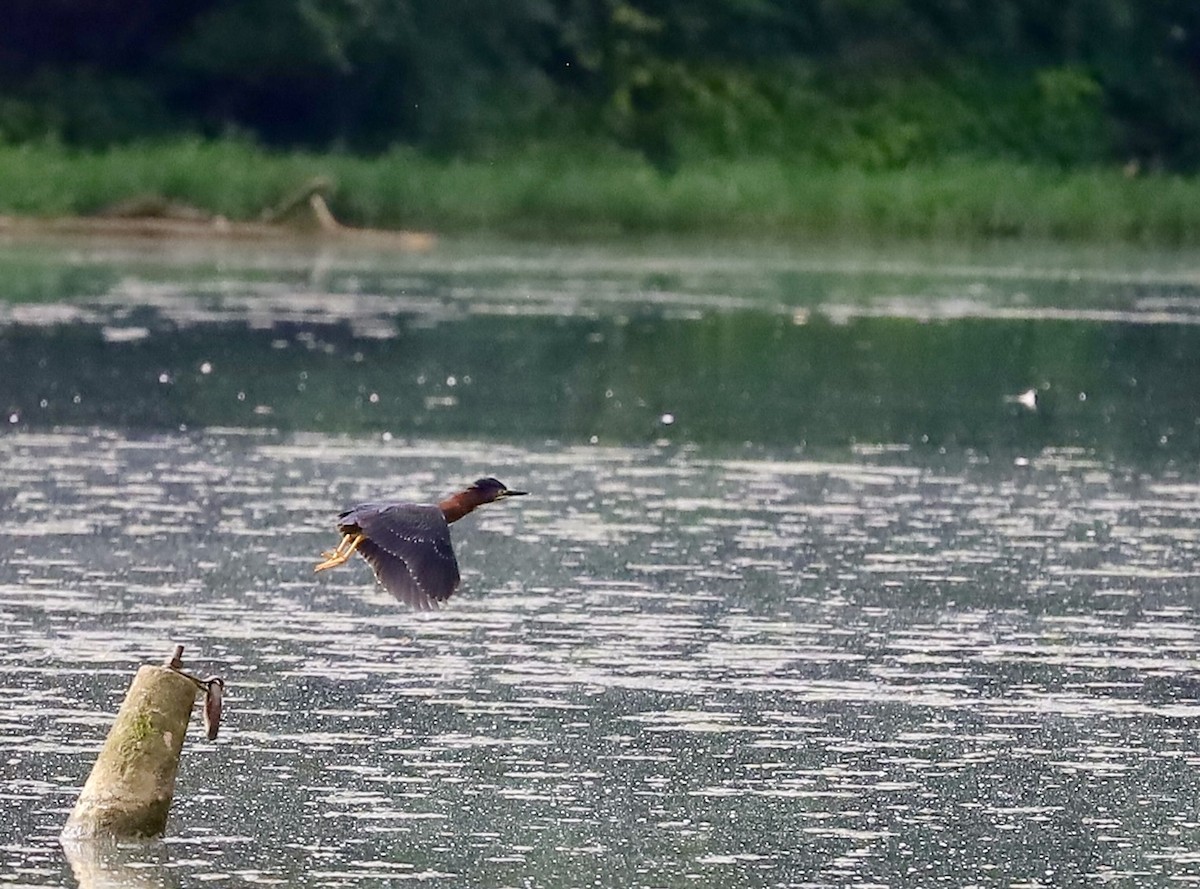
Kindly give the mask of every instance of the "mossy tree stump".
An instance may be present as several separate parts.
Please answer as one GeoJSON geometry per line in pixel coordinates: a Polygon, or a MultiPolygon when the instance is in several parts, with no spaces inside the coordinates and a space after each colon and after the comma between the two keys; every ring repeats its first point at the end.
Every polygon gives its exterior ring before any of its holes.
{"type": "Polygon", "coordinates": [[[103,747],[63,831],[62,839],[145,839],[160,836],[164,831],[173,795],[179,760],[189,719],[199,689],[195,680],[169,665],[163,666],[143,665],[136,674],[103,747]]]}

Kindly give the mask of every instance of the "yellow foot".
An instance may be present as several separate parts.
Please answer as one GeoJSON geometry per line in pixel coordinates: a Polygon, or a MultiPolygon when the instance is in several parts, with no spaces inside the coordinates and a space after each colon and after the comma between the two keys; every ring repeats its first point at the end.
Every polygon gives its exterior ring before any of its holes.
{"type": "Polygon", "coordinates": [[[314,567],[314,572],[318,572],[339,566],[348,561],[362,541],[366,539],[362,534],[353,535],[346,534],[333,552],[323,552],[324,561],[314,567]]]}

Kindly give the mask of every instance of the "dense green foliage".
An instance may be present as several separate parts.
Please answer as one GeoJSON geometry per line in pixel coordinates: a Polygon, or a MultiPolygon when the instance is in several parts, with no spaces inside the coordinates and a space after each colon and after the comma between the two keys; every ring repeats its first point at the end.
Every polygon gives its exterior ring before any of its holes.
{"type": "Polygon", "coordinates": [[[153,194],[239,220],[253,220],[318,175],[337,183],[330,202],[338,218],[350,224],[383,228],[426,228],[442,232],[490,230],[508,235],[586,237],[661,231],[723,235],[974,239],[1008,237],[1200,244],[1200,179],[1163,173],[1130,177],[1118,170],[1071,170],[1001,160],[915,164],[897,170],[791,164],[772,158],[686,161],[668,176],[631,151],[577,152],[524,151],[483,160],[435,157],[415,149],[399,148],[374,156],[270,151],[240,142],[195,140],[82,150],[50,145],[0,146],[0,214],[41,215],[92,214],[127,199],[153,194]]]}
{"type": "Polygon", "coordinates": [[[485,157],[542,142],[563,146],[615,145],[636,150],[664,170],[698,157],[768,157],[826,165],[879,169],[965,156],[1059,164],[1116,163],[1179,170],[1200,168],[1200,5],[1193,0],[994,0],[985,4],[953,0],[513,0],[502,3],[436,0],[9,0],[0,27],[0,141],[50,140],[93,147],[163,135],[240,135],[276,147],[373,152],[404,145],[443,155],[485,157]]]}

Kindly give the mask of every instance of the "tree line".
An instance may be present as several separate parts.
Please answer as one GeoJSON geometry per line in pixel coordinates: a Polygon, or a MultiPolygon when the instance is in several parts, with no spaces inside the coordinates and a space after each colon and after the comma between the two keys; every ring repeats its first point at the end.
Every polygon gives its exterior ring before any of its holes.
{"type": "Polygon", "coordinates": [[[7,0],[0,12],[0,142],[51,140],[88,147],[180,135],[246,138],[269,146],[371,153],[404,144],[435,153],[479,156],[544,142],[566,150],[634,149],[667,169],[684,159],[763,155],[825,164],[885,167],[963,157],[1002,157],[1067,165],[1110,164],[1189,171],[1200,167],[1200,3],[1190,0],[744,0],[149,0],[7,0]]]}

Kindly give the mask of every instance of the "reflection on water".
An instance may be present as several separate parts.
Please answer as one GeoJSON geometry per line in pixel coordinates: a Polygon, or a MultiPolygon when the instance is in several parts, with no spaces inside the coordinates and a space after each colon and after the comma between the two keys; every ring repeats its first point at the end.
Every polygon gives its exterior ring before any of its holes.
{"type": "Polygon", "coordinates": [[[844,448],[859,441],[993,452],[1072,445],[1141,462],[1200,457],[1200,430],[1193,413],[1200,372],[1200,277],[1179,269],[1160,274],[1047,268],[1005,274],[991,264],[922,267],[898,263],[846,267],[775,256],[754,261],[688,255],[669,261],[559,253],[549,258],[493,256],[377,257],[322,266],[257,268],[160,264],[131,273],[121,254],[76,257],[58,282],[15,267],[8,303],[0,300],[0,419],[29,428],[102,425],[169,430],[225,426],[407,436],[650,444],[658,441],[844,448]],[[1017,396],[1035,392],[1039,410],[1027,411],[1017,396]]]}
{"type": "Polygon", "coordinates": [[[194,735],[185,750],[166,868],[203,879],[331,886],[408,879],[452,885],[563,885],[586,873],[603,884],[775,885],[1036,880],[1079,883],[1146,875],[1195,875],[1197,782],[1194,588],[1200,535],[1196,479],[1120,473],[1076,451],[1050,452],[1020,465],[954,459],[935,466],[899,451],[859,452],[842,464],[770,457],[710,458],[686,449],[413,444],[235,433],[137,438],[110,432],[61,432],[0,438],[5,467],[3,536],[12,546],[0,585],[6,706],[0,713],[8,877],[52,886],[64,873],[53,841],[135,664],[184,641],[197,668],[229,677],[228,727],[214,746],[194,735]],[[459,480],[499,468],[537,493],[510,509],[479,512],[456,527],[465,588],[438,614],[403,611],[372,584],[365,564],[313,577],[314,555],[331,542],[331,508],[380,490],[432,497],[459,480]]]}
{"type": "Polygon", "coordinates": [[[179,886],[178,871],[171,866],[170,853],[162,842],[119,844],[99,843],[83,841],[64,841],[63,852],[69,864],[77,885],[82,889],[174,889],[179,886]]]}
{"type": "MultiPolygon", "coordinates": [[[[711,259],[678,272],[635,258],[627,268],[592,261],[437,264],[436,256],[352,279],[337,269],[296,280],[274,267],[172,280],[164,269],[84,264],[56,277],[34,262],[9,276],[19,292],[0,320],[0,403],[11,419],[0,439],[0,851],[0,884],[274,885],[605,886],[1076,885],[1200,880],[1195,601],[1199,542],[1194,296],[1185,274],[1022,278],[1005,296],[969,294],[962,269],[929,278],[897,268],[858,273],[790,266],[733,286],[745,266],[711,259]],[[227,677],[226,721],[215,745],[193,723],[166,842],[148,850],[65,856],[56,838],[137,664],[162,659],[178,641],[195,672],[227,677]],[[314,576],[337,508],[377,496],[431,499],[485,473],[534,493],[454,526],[464,587],[439,613],[412,613],[375,587],[363,562],[314,576]],[[1036,411],[1016,398],[1035,386],[1036,411]]],[[[985,285],[1002,290],[1018,277],[977,268],[985,285]]]]}

